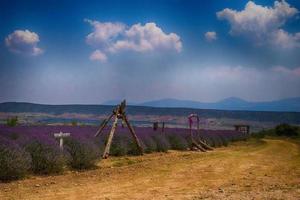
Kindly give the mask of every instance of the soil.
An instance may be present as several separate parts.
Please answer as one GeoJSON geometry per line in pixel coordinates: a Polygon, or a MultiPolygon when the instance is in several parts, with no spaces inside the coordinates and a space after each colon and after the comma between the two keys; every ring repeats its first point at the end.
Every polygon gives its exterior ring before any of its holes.
{"type": "Polygon", "coordinates": [[[202,199],[300,199],[300,144],[293,140],[281,139],[266,139],[264,140],[253,140],[235,143],[227,147],[215,149],[209,152],[173,151],[166,153],[156,153],[133,157],[113,157],[100,161],[96,169],[81,172],[66,170],[62,175],[50,176],[31,176],[23,180],[6,183],[0,183],[0,200],[14,199],[18,200],[23,199],[30,200],[79,199],[99,200],[120,199],[191,199],[195,200],[202,199]]]}

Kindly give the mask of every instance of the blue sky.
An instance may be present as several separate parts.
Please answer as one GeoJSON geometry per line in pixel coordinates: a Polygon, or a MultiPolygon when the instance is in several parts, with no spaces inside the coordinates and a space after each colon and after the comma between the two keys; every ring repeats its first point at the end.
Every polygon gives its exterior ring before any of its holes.
{"type": "Polygon", "coordinates": [[[57,104],[79,103],[88,104],[98,104],[108,100],[125,98],[132,102],[139,102],[163,98],[187,99],[210,102],[233,96],[252,101],[263,101],[300,96],[300,2],[296,0],[280,1],[234,1],[230,0],[218,1],[183,1],[178,0],[148,1],[4,1],[0,2],[0,41],[0,102],[11,101],[20,101],[57,104]]]}

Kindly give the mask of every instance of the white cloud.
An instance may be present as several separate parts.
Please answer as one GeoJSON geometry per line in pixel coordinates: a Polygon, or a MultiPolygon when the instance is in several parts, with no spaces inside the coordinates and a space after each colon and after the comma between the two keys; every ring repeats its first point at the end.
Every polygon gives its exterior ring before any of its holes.
{"type": "Polygon", "coordinates": [[[84,20],[89,23],[93,28],[93,32],[87,35],[86,40],[86,42],[90,45],[94,46],[103,45],[107,45],[121,33],[123,33],[125,29],[125,25],[121,23],[115,23],[107,22],[103,23],[96,21],[94,21],[87,19],[84,20]]]}
{"type": "Polygon", "coordinates": [[[271,36],[273,43],[274,44],[283,48],[288,49],[298,47],[300,47],[300,32],[299,32],[295,34],[291,34],[287,32],[282,29],[277,29],[279,30],[274,31],[271,36]]]}
{"type": "Polygon", "coordinates": [[[112,46],[110,50],[114,52],[121,50],[130,50],[139,52],[143,52],[157,50],[175,50],[180,53],[182,46],[182,44],[178,35],[174,33],[167,34],[163,32],[161,28],[154,23],[146,23],[144,26],[139,23],[132,26],[127,30],[125,32],[125,37],[121,40],[116,41],[112,46]]]}
{"type": "Polygon", "coordinates": [[[15,30],[14,32],[8,35],[5,39],[5,43],[9,50],[16,53],[20,53],[34,56],[39,55],[43,53],[43,50],[38,47],[37,48],[37,43],[40,41],[39,38],[38,34],[35,33],[28,30],[15,30]]]}
{"type": "Polygon", "coordinates": [[[230,34],[234,36],[243,36],[252,40],[258,45],[269,44],[278,45],[284,48],[289,48],[298,47],[300,42],[299,33],[293,34],[288,33],[281,29],[289,19],[296,16],[300,12],[295,8],[290,6],[287,2],[283,0],[284,1],[275,1],[273,7],[270,7],[258,5],[251,1],[248,2],[245,7],[244,10],[238,11],[227,8],[217,13],[217,17],[222,20],[226,20],[230,23],[231,27],[230,34]]]}
{"type": "Polygon", "coordinates": [[[103,23],[86,19],[85,21],[89,23],[94,28],[93,32],[86,36],[86,40],[87,44],[99,48],[102,52],[111,53],[116,53],[122,51],[133,51],[138,52],[165,51],[171,50],[178,52],[180,52],[182,48],[182,43],[179,36],[175,33],[171,33],[167,34],[159,27],[153,22],[143,25],[139,23],[133,25],[129,27],[121,23],[115,23],[107,22],[103,23]]]}
{"type": "Polygon", "coordinates": [[[290,77],[295,76],[299,76],[300,78],[300,67],[292,69],[287,68],[282,66],[275,66],[277,67],[273,67],[271,70],[275,72],[279,72],[283,74],[289,75],[290,77]]]}
{"type": "Polygon", "coordinates": [[[99,50],[95,50],[90,56],[90,60],[95,61],[105,62],[107,59],[107,58],[106,54],[102,52],[99,50]]]}
{"type": "Polygon", "coordinates": [[[217,39],[217,35],[216,32],[212,31],[209,31],[205,33],[205,36],[206,40],[210,42],[216,40],[217,39]]]}

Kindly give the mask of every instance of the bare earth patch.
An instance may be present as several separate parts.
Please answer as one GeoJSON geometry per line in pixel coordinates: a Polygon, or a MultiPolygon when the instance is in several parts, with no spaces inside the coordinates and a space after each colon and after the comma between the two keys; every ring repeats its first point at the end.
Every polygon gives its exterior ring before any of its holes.
{"type": "Polygon", "coordinates": [[[83,172],[67,171],[63,175],[40,177],[42,176],[33,176],[24,180],[7,183],[0,183],[0,200],[15,199],[41,199],[45,200],[50,199],[162,199],[276,199],[300,199],[300,145],[290,140],[273,140],[269,139],[262,142],[252,141],[240,142],[225,148],[221,148],[205,153],[172,151],[168,153],[158,153],[135,157],[129,157],[111,158],[100,161],[98,169],[83,172]]]}

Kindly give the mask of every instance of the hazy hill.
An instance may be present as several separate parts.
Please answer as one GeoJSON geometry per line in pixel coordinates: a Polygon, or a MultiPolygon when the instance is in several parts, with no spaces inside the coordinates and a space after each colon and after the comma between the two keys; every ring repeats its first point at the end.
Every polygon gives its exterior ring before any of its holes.
{"type": "MultiPolygon", "coordinates": [[[[127,106],[127,113],[133,115],[154,115],[161,116],[166,115],[187,116],[192,113],[196,113],[202,117],[207,118],[227,118],[248,120],[257,121],[261,121],[283,123],[283,122],[290,123],[295,123],[300,124],[300,112],[272,112],[250,111],[238,111],[206,109],[184,108],[162,108],[158,107],[136,106],[127,106]]],[[[114,106],[104,105],[46,105],[42,104],[24,103],[9,102],[5,103],[0,103],[0,112],[24,113],[28,112],[57,114],[69,113],[90,114],[100,115],[101,114],[110,114],[114,106]]]]}
{"type": "Polygon", "coordinates": [[[291,98],[273,101],[259,102],[252,102],[246,101],[242,99],[234,97],[231,97],[217,102],[211,103],[206,103],[194,101],[186,100],[168,99],[164,99],[152,101],[145,102],[137,105],[145,106],[160,107],[175,107],[194,108],[207,109],[230,110],[235,110],[258,111],[271,111],[294,112],[300,112],[300,97],[295,98],[291,98]]]}

